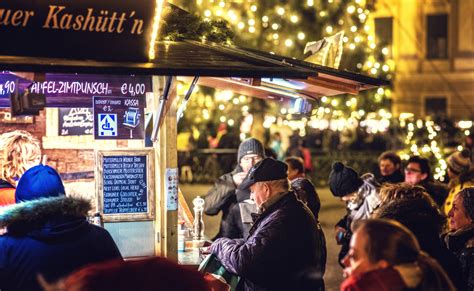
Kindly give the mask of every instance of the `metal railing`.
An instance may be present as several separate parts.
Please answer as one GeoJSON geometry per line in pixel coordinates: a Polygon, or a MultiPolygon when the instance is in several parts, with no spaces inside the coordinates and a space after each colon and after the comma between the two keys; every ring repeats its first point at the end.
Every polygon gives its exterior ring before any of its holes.
{"type": "MultiPolygon", "coordinates": [[[[178,161],[180,172],[180,182],[203,183],[213,183],[217,177],[232,170],[236,163],[236,157],[237,149],[205,149],[188,152],[178,151],[178,161]]],[[[353,168],[360,174],[368,172],[374,172],[377,168],[377,158],[381,152],[371,151],[321,151],[313,150],[311,152],[313,168],[314,170],[307,174],[316,186],[326,186],[332,165],[336,161],[340,161],[353,168]]]]}

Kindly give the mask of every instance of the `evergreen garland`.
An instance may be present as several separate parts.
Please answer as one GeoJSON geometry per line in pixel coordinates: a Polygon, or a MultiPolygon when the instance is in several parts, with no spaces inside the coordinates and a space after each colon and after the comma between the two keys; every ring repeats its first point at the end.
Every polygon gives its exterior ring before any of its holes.
{"type": "Polygon", "coordinates": [[[229,44],[233,42],[234,34],[227,21],[223,19],[211,20],[205,20],[198,16],[187,12],[172,5],[168,5],[165,9],[163,16],[160,40],[177,41],[185,39],[201,41],[204,40],[220,44],[227,43],[229,44]]]}

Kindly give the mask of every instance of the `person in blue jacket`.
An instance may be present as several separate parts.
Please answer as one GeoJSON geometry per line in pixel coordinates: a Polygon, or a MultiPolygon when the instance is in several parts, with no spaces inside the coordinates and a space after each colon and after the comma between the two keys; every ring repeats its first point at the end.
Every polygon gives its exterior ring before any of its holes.
{"type": "Polygon", "coordinates": [[[4,291],[19,290],[26,290],[30,291],[41,290],[37,278],[40,274],[48,282],[54,281],[88,264],[115,259],[123,259],[115,243],[109,233],[104,229],[98,226],[90,224],[86,219],[87,213],[91,208],[89,201],[65,196],[64,186],[58,173],[50,166],[38,165],[27,170],[20,179],[15,194],[16,204],[0,210],[0,228],[6,228],[6,234],[0,236],[0,290],[4,291]]]}

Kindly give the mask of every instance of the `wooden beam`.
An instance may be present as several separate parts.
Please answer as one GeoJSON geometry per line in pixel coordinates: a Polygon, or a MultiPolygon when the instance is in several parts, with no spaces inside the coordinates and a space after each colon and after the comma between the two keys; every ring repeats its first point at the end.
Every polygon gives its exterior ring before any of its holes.
{"type": "MultiPolygon", "coordinates": [[[[230,90],[235,93],[258,98],[265,99],[270,99],[276,101],[283,101],[291,97],[287,95],[283,94],[277,90],[274,90],[270,88],[259,86],[255,86],[227,78],[205,77],[201,77],[198,82],[198,85],[200,85],[223,90],[230,90]]],[[[182,78],[189,82],[191,78],[182,78]]]]}
{"type": "Polygon", "coordinates": [[[179,207],[178,211],[179,215],[180,216],[184,219],[186,226],[187,227],[191,229],[193,228],[194,218],[193,212],[192,212],[187,203],[181,190],[182,189],[178,189],[178,195],[179,207]]]}
{"type": "MultiPolygon", "coordinates": [[[[154,143],[155,153],[156,177],[156,212],[155,227],[157,238],[155,250],[156,255],[166,257],[177,262],[177,245],[178,211],[167,209],[167,199],[166,195],[170,192],[165,186],[166,173],[167,169],[177,169],[177,123],[176,114],[177,110],[176,105],[177,101],[176,82],[173,82],[174,85],[170,89],[170,93],[165,116],[163,122],[159,130],[159,137],[158,141],[154,143]]],[[[159,96],[161,95],[165,84],[165,77],[153,76],[153,86],[155,94],[154,103],[154,107],[157,108],[159,103],[159,96]]]]}
{"type": "Polygon", "coordinates": [[[310,86],[305,90],[320,92],[330,92],[334,91],[334,94],[324,94],[329,96],[333,95],[347,93],[355,95],[359,93],[360,86],[358,85],[350,84],[334,80],[327,79],[319,76],[317,77],[309,77],[305,82],[310,86]]]}

